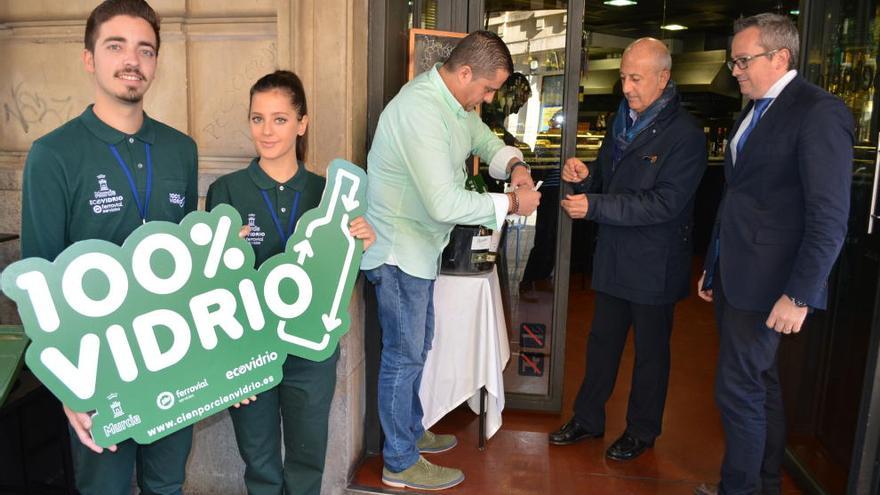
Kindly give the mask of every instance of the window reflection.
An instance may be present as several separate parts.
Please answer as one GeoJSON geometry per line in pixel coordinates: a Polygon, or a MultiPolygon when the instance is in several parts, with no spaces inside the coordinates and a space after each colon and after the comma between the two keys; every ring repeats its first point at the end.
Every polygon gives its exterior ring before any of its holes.
{"type": "MultiPolygon", "coordinates": [[[[549,391],[549,375],[553,334],[554,271],[559,203],[559,184],[561,128],[564,123],[562,112],[566,32],[566,4],[558,1],[545,2],[546,9],[526,10],[501,10],[506,2],[488,2],[486,28],[499,34],[510,49],[515,70],[491,105],[484,105],[482,111],[483,120],[508,144],[519,148],[532,168],[534,181],[541,181],[542,201],[537,211],[529,217],[517,217],[507,221],[500,246],[497,266],[502,287],[512,359],[505,371],[505,388],[508,392],[546,395],[549,391]]],[[[488,176],[486,163],[480,167],[486,180],[496,191],[503,187],[488,176]]]]}

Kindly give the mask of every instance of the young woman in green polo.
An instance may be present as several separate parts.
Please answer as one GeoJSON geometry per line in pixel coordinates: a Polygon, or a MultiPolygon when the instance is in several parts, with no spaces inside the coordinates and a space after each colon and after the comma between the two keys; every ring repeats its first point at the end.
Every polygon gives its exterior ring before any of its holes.
{"type": "MultiPolygon", "coordinates": [[[[249,127],[258,156],[246,168],[221,177],[210,186],[207,196],[207,209],[222,203],[230,204],[238,210],[247,226],[242,233],[254,249],[257,267],[270,257],[282,251],[297,222],[304,212],[319,205],[326,180],[307,170],[301,160],[304,156],[308,123],[307,107],[302,82],[293,72],[277,71],[259,79],[250,90],[249,127]]],[[[246,406],[230,409],[239,450],[246,464],[245,482],[250,495],[316,494],[320,492],[328,435],[328,418],[336,380],[338,352],[323,362],[315,362],[295,356],[288,356],[283,366],[283,380],[279,386],[259,395],[257,400],[245,401],[246,406]],[[281,452],[282,424],[285,453],[283,465],[281,452]]],[[[364,241],[365,250],[375,239],[375,232],[361,216],[350,223],[350,234],[364,241]]]]}

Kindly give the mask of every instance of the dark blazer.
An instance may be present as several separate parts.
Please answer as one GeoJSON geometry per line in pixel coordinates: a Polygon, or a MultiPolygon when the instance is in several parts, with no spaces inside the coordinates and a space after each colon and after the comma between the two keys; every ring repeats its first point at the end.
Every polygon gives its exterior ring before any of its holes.
{"type": "MultiPolygon", "coordinates": [[[[810,307],[825,309],[827,297],[827,279],[844,240],[849,209],[853,151],[853,117],[841,100],[805,80],[799,74],[783,90],[767,110],[747,140],[734,167],[729,149],[725,161],[726,188],[720,204],[705,266],[709,288],[714,277],[720,276],[726,299],[735,308],[748,311],[769,312],[777,300],[784,294],[806,302],[810,307]],[[721,274],[715,274],[716,259],[720,252],[721,274]]],[[[731,134],[731,140],[743,119],[751,109],[751,103],[743,111],[731,134]]]]}
{"type": "Polygon", "coordinates": [[[689,291],[692,252],[694,195],[707,166],[706,137],[689,113],[681,107],[677,97],[661,111],[653,124],[641,132],[627,148],[618,164],[613,166],[613,136],[609,129],[596,161],[589,165],[590,175],[576,190],[586,192],[589,204],[586,218],[599,224],[592,279],[592,288],[617,297],[642,304],[669,304],[686,297],[689,291]]]}

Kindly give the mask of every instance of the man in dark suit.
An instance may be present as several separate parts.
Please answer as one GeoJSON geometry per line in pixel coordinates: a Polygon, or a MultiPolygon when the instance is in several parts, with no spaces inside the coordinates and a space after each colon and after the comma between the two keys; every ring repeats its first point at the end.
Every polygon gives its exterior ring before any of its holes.
{"type": "Polygon", "coordinates": [[[675,84],[670,79],[671,58],[665,45],[656,39],[644,38],[634,42],[624,51],[620,71],[624,98],[596,159],[589,167],[576,158],[569,158],[563,166],[562,179],[575,184],[579,194],[568,195],[560,204],[572,219],[587,219],[599,224],[598,241],[594,258],[592,285],[596,292],[596,307],[588,342],[586,372],[574,406],[574,417],[548,438],[553,445],[567,445],[583,439],[603,436],[605,427],[605,404],[612,392],[629,327],[633,326],[636,356],[625,431],[607,450],[606,457],[615,460],[631,460],[653,445],[655,438],[660,434],[670,366],[669,342],[675,303],[688,295],[692,249],[692,226],[694,195],[706,167],[706,139],[701,129],[681,105],[675,84]]]}
{"type": "MultiPolygon", "coordinates": [[[[720,342],[716,379],[716,396],[727,441],[721,472],[720,492],[727,494],[780,493],[781,469],[785,441],[784,420],[776,357],[781,334],[798,333],[810,308],[825,309],[827,293],[827,278],[844,240],[849,206],[853,139],[851,114],[840,100],[804,80],[794,69],[798,59],[799,38],[795,25],[788,18],[773,14],[761,14],[735,22],[729,67],[749,101],[734,129],[725,161],[726,189],[718,210],[714,233],[698,288],[700,297],[714,302],[720,342]]],[[[700,487],[697,493],[713,493],[712,487],[700,487]]]]}

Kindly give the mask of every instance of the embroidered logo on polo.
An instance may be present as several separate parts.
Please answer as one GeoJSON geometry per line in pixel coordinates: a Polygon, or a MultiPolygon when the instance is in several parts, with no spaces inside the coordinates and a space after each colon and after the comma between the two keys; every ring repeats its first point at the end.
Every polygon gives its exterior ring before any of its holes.
{"type": "Polygon", "coordinates": [[[186,198],[185,194],[177,193],[171,192],[173,193],[169,193],[169,203],[175,205],[179,206],[180,208],[184,208],[186,198]]]}
{"type": "Polygon", "coordinates": [[[105,174],[100,174],[96,176],[98,184],[98,190],[94,192],[94,199],[89,199],[89,204],[94,214],[104,214],[117,212],[123,209],[124,197],[118,194],[115,190],[110,188],[105,174]]]}
{"type": "Polygon", "coordinates": [[[247,224],[250,230],[248,235],[245,238],[247,242],[253,246],[258,246],[262,244],[264,240],[266,234],[255,222],[256,213],[247,213],[247,224]]]}

